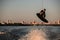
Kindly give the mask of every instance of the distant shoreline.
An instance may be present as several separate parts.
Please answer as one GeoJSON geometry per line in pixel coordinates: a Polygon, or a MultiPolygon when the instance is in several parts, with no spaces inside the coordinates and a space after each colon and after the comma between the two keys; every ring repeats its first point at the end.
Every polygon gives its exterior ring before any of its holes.
{"type": "Polygon", "coordinates": [[[60,26],[60,24],[26,24],[18,23],[10,24],[12,23],[6,24],[1,24],[0,22],[0,26],[60,26]]]}

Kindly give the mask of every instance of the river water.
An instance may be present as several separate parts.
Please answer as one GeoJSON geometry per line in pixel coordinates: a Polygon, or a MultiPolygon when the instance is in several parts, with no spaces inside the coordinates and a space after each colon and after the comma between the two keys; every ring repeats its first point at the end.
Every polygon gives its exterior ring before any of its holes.
{"type": "MultiPolygon", "coordinates": [[[[14,40],[60,40],[60,26],[0,26],[0,31],[6,31],[6,32],[11,32],[12,34],[17,35],[20,37],[16,39],[16,38],[14,40]]],[[[13,40],[13,39],[12,40],[13,40]]]]}

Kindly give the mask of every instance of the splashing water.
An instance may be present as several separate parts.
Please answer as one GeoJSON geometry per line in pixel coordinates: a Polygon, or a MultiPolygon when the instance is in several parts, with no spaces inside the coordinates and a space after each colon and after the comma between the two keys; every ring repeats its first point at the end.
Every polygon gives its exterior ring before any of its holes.
{"type": "Polygon", "coordinates": [[[40,30],[36,29],[33,29],[35,30],[30,30],[32,31],[28,32],[28,34],[27,34],[23,37],[18,40],[48,40],[46,33],[41,29],[40,30]]]}

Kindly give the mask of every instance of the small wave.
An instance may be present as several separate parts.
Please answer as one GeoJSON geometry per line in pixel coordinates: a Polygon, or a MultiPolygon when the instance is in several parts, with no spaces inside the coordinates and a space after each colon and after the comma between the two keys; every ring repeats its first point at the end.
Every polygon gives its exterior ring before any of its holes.
{"type": "Polygon", "coordinates": [[[49,40],[45,32],[45,30],[39,29],[33,29],[29,31],[28,34],[27,34],[19,39],[17,40],[49,40]]]}

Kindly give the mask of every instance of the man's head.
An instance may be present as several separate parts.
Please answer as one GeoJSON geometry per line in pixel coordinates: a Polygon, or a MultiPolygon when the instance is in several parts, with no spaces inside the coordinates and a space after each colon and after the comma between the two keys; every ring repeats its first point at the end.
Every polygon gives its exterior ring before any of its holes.
{"type": "Polygon", "coordinates": [[[45,11],[46,11],[46,9],[42,9],[45,11]]]}

